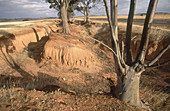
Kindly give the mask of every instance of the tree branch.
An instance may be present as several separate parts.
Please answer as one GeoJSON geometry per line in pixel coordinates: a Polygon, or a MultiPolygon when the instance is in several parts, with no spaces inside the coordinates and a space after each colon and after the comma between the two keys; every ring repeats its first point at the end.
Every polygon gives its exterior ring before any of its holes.
{"type": "Polygon", "coordinates": [[[85,13],[81,11],[78,12],[83,13],[81,14],[85,15],[85,13]]]}
{"type": "Polygon", "coordinates": [[[122,73],[123,74],[125,70],[122,65],[120,60],[123,59],[121,57],[119,47],[118,49],[119,44],[117,40],[116,41],[116,36],[115,32],[116,32],[114,29],[111,19],[110,15],[109,14],[108,5],[106,0],[103,0],[105,5],[106,12],[109,24],[111,32],[112,40],[112,45],[113,49],[116,53],[117,55],[117,59],[118,65],[120,69],[120,70],[122,73]]]}
{"type": "Polygon", "coordinates": [[[132,59],[131,44],[131,40],[132,26],[134,15],[136,3],[136,0],[131,0],[130,8],[128,18],[127,24],[126,39],[126,63],[129,65],[131,65],[133,60],[132,59]]]}
{"type": "Polygon", "coordinates": [[[66,4],[66,10],[67,8],[68,10],[69,4],[71,0],[65,0],[66,4]]]}
{"type": "Polygon", "coordinates": [[[111,19],[112,23],[115,36],[116,39],[118,39],[118,30],[117,29],[118,25],[117,16],[117,0],[110,0],[110,6],[111,4],[110,8],[111,6],[110,12],[111,10],[111,19]]]}
{"type": "Polygon", "coordinates": [[[84,0],[82,0],[83,5],[87,6],[86,5],[86,4],[84,0]]]}
{"type": "Polygon", "coordinates": [[[59,9],[55,4],[51,3],[51,6],[50,4],[49,8],[53,8],[57,10],[58,12],[59,10],[59,9]]]}
{"type": "Polygon", "coordinates": [[[137,36],[135,36],[131,38],[131,41],[135,39],[137,36]]]}
{"type": "Polygon", "coordinates": [[[122,59],[124,56],[124,43],[122,39],[122,59]]]}
{"type": "Polygon", "coordinates": [[[113,52],[113,54],[117,57],[118,57],[114,50],[107,45],[100,41],[91,37],[89,38],[94,39],[92,40],[96,41],[101,44],[107,48],[112,52],[113,52]]]}
{"type": "Polygon", "coordinates": [[[60,6],[61,4],[58,0],[54,0],[55,5],[60,6]]]}
{"type": "Polygon", "coordinates": [[[153,21],[154,16],[158,1],[159,0],[150,0],[150,1],[146,17],[143,30],[142,37],[139,49],[138,48],[138,53],[136,59],[136,61],[134,62],[141,61],[141,63],[144,63],[146,52],[148,46],[149,40],[149,35],[151,27],[151,25],[153,21]]]}
{"type": "Polygon", "coordinates": [[[146,65],[145,67],[146,69],[150,68],[154,68],[159,67],[166,64],[170,63],[170,60],[166,60],[168,61],[164,61],[164,62],[153,65],[149,66],[146,65]]]}
{"type": "Polygon", "coordinates": [[[117,0],[110,0],[110,5],[111,19],[112,23],[113,27],[112,25],[113,29],[113,33],[115,40],[117,44],[115,45],[112,41],[112,44],[113,50],[117,51],[117,55],[119,56],[119,59],[121,63],[123,66],[123,67],[126,66],[124,59],[122,56],[121,52],[120,51],[119,41],[118,34],[118,23],[117,14],[118,16],[117,12],[117,8],[118,4],[117,6],[117,0]]]}
{"type": "MultiPolygon", "coordinates": [[[[101,44],[107,48],[112,52],[113,52],[113,53],[117,58],[117,55],[114,50],[104,43],[98,40],[91,37],[88,37],[91,39],[101,44]]],[[[81,37],[79,37],[75,35],[70,34],[73,36],[80,38],[81,37]]]]}
{"type": "Polygon", "coordinates": [[[146,65],[148,66],[151,66],[152,65],[159,60],[160,57],[170,48],[170,44],[165,47],[167,48],[162,49],[158,55],[150,62],[146,65]]]}

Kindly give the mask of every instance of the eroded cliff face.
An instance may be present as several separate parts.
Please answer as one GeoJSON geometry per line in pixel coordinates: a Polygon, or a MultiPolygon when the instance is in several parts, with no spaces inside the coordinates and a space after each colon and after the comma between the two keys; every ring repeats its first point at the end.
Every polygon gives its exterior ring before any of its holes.
{"type": "Polygon", "coordinates": [[[10,33],[10,30],[9,32],[3,31],[2,30],[2,34],[1,32],[2,36],[0,38],[4,38],[9,40],[1,40],[1,44],[8,44],[9,41],[12,41],[13,45],[14,46],[16,51],[18,52],[23,50],[23,49],[27,47],[30,42],[35,42],[39,41],[42,37],[46,36],[54,30],[57,30],[58,29],[56,25],[54,24],[49,24],[49,25],[45,27],[46,26],[36,27],[23,29],[23,31],[16,32],[10,33]],[[3,32],[9,33],[7,35],[13,34],[11,35],[13,35],[13,39],[12,40],[9,36],[3,35],[3,32]]]}
{"type": "Polygon", "coordinates": [[[89,47],[85,45],[85,42],[79,40],[79,38],[73,37],[71,36],[59,37],[58,34],[53,34],[47,42],[44,47],[44,57],[49,59],[49,58],[55,61],[60,65],[64,65],[71,66],[77,68],[82,67],[87,68],[95,66],[98,64],[99,66],[99,63],[95,63],[99,61],[98,60],[93,51],[91,51],[89,47]]]}
{"type": "MultiPolygon", "coordinates": [[[[61,33],[62,32],[61,27],[56,27],[56,24],[51,24],[47,27],[41,26],[26,29],[20,32],[13,33],[14,40],[6,36],[5,36],[8,40],[6,42],[10,41],[15,50],[9,54],[2,54],[2,57],[8,59],[0,60],[4,66],[0,73],[4,74],[7,70],[11,70],[13,73],[6,74],[4,78],[7,76],[11,76],[18,85],[27,89],[42,89],[49,85],[59,86],[58,87],[68,92],[79,93],[110,93],[110,85],[109,80],[106,79],[111,76],[113,80],[117,78],[111,66],[114,65],[108,65],[104,66],[104,64],[110,64],[110,62],[106,62],[103,60],[108,59],[104,53],[99,49],[95,46],[94,41],[87,37],[88,33],[84,32],[80,32],[85,29],[81,26],[73,24],[70,24],[70,27],[73,32],[73,35],[69,35],[61,33]],[[99,53],[104,55],[104,57],[100,57],[99,53]],[[47,28],[50,26],[52,28],[47,28]]],[[[1,52],[5,52],[9,49],[2,45],[3,51],[1,52]]],[[[5,79],[1,81],[5,81],[5,79]]]]}

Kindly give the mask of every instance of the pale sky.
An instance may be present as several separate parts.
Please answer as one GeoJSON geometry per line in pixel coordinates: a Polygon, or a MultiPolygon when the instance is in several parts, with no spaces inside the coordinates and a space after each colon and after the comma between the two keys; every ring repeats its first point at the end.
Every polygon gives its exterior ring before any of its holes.
{"type": "MultiPolygon", "coordinates": [[[[46,1],[44,0],[7,0],[0,0],[0,18],[31,18],[48,17],[56,17],[57,15],[57,11],[54,9],[49,9],[49,4],[44,2],[46,1]]],[[[129,10],[129,8],[130,0],[118,0],[118,14],[127,14],[129,10]]],[[[155,11],[159,12],[170,13],[170,0],[159,0],[157,10],[155,11]]],[[[146,13],[147,8],[149,1],[150,0],[137,0],[137,4],[136,13],[146,13]]],[[[98,3],[100,4],[97,4],[96,8],[91,9],[90,11],[90,15],[105,15],[105,11],[104,4],[102,3],[98,3]]],[[[82,14],[75,12],[77,16],[80,16],[82,14]]],[[[108,0],[108,4],[110,4],[109,1],[111,0],[108,0]]]]}

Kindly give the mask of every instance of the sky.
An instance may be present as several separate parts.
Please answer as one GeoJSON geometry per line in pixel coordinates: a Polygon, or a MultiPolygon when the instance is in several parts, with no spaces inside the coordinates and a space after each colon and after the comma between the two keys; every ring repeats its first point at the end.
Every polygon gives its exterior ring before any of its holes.
{"type": "MultiPolygon", "coordinates": [[[[49,4],[44,1],[46,0],[0,0],[0,19],[5,18],[10,18],[8,19],[15,18],[31,18],[48,17],[57,17],[57,11],[54,9],[49,9],[49,4]]],[[[130,2],[130,0],[118,0],[118,13],[119,15],[123,15],[128,14],[130,2]]],[[[159,12],[170,13],[170,0],[159,0],[158,5],[156,12],[159,12]]],[[[149,0],[137,0],[136,9],[135,13],[146,13],[149,2],[149,0]]],[[[91,9],[90,11],[90,15],[105,15],[105,8],[103,3],[100,3],[96,5],[96,7],[91,9]]],[[[81,16],[82,14],[76,11],[75,12],[76,16],[81,16]]],[[[108,4],[110,4],[110,0],[108,0],[108,4]]]]}

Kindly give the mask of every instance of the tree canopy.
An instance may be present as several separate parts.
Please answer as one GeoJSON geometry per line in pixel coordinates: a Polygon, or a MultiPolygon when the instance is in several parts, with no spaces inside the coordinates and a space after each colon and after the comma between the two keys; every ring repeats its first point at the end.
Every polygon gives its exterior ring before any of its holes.
{"type": "Polygon", "coordinates": [[[98,3],[102,0],[79,0],[77,3],[77,7],[75,9],[83,14],[86,18],[86,22],[88,22],[89,10],[94,7],[95,7],[96,3],[98,3]]]}
{"type": "Polygon", "coordinates": [[[79,2],[79,0],[46,0],[46,2],[50,3],[50,4],[49,8],[53,8],[57,10],[58,11],[58,15],[61,19],[61,9],[60,11],[61,6],[61,2],[65,2],[67,4],[66,9],[67,7],[67,12],[68,16],[67,14],[68,18],[72,18],[70,17],[74,16],[74,11],[77,5],[77,2],[79,2]]]}

